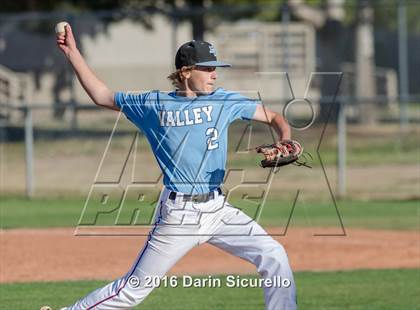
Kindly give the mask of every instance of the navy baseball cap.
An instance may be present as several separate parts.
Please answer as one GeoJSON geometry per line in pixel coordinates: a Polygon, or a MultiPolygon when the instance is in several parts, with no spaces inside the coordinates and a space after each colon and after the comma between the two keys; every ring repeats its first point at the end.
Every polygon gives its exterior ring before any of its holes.
{"type": "Polygon", "coordinates": [[[193,40],[182,45],[178,50],[175,59],[175,65],[176,69],[180,69],[184,66],[194,66],[192,65],[207,67],[231,67],[231,65],[227,63],[217,60],[216,55],[216,51],[213,45],[207,42],[203,41],[193,40]]]}

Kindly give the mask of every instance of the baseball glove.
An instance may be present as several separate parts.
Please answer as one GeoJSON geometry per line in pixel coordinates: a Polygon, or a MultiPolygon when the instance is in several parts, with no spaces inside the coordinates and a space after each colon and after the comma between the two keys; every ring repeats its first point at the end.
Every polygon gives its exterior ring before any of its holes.
{"type": "Polygon", "coordinates": [[[261,145],[256,148],[257,153],[261,153],[266,157],[261,161],[261,165],[263,168],[270,167],[278,167],[287,165],[298,161],[303,152],[303,148],[300,143],[294,140],[284,140],[271,144],[261,145]]]}

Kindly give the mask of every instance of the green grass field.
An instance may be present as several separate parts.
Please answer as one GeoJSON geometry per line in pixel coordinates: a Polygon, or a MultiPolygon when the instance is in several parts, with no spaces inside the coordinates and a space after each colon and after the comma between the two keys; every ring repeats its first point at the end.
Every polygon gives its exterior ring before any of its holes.
{"type": "MultiPolygon", "coordinates": [[[[2,199],[0,203],[1,227],[6,229],[13,228],[75,227],[79,220],[85,201],[81,199],[38,199],[28,200],[21,198],[8,197],[2,199]]],[[[369,202],[355,201],[342,201],[337,203],[338,211],[341,216],[345,227],[358,227],[376,229],[419,229],[419,215],[420,205],[418,201],[374,201],[369,202]]],[[[333,202],[298,202],[293,211],[293,201],[272,201],[267,202],[264,208],[260,209],[261,214],[259,222],[264,226],[275,226],[284,227],[287,223],[292,210],[293,212],[290,223],[291,227],[296,226],[316,226],[339,227],[340,223],[333,202]]],[[[100,205],[88,205],[83,224],[114,225],[118,210],[112,211],[114,207],[108,207],[102,210],[100,205]],[[97,211],[108,212],[109,210],[113,212],[102,214],[94,221],[97,211]]],[[[145,214],[144,218],[149,218],[153,213],[153,207],[141,205],[132,205],[128,203],[121,213],[119,224],[126,225],[138,225],[142,223],[142,216],[135,222],[129,220],[136,208],[140,209],[140,214],[145,214]]],[[[237,203],[230,201],[236,206],[242,209],[253,218],[257,213],[257,206],[251,203],[237,203]]]]}
{"type": "MultiPolygon", "coordinates": [[[[299,272],[295,274],[298,291],[298,301],[299,309],[419,309],[420,301],[420,287],[418,283],[420,275],[420,269],[415,270],[365,270],[334,272],[299,272]]],[[[223,286],[219,288],[184,288],[180,285],[176,288],[161,288],[155,289],[142,305],[134,309],[173,310],[217,310],[221,309],[232,310],[248,310],[264,309],[263,290],[258,288],[228,288],[223,286]]],[[[0,284],[1,308],[17,310],[38,309],[44,304],[48,304],[56,309],[63,306],[68,305],[98,287],[105,285],[105,281],[80,281],[76,282],[55,282],[16,284],[0,284]]],[[[221,277],[222,283],[226,283],[225,278],[221,277]]]]}

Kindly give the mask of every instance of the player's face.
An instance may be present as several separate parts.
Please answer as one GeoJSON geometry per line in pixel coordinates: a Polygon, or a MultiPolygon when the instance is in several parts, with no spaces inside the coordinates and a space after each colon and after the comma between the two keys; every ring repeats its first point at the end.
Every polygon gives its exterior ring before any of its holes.
{"type": "Polygon", "coordinates": [[[215,67],[204,67],[196,66],[191,72],[190,78],[188,80],[188,85],[190,89],[196,93],[196,95],[202,95],[207,94],[213,92],[215,86],[215,82],[217,78],[216,69],[215,67]]]}

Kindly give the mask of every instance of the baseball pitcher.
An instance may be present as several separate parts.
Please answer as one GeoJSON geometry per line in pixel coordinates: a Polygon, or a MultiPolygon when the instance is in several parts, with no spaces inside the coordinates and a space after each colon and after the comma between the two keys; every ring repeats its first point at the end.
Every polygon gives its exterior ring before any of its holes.
{"type": "Polygon", "coordinates": [[[227,202],[221,188],[224,178],[227,153],[228,126],[237,119],[250,120],[266,123],[273,128],[278,135],[278,143],[262,146],[256,150],[264,154],[263,167],[283,166],[285,157],[288,163],[297,159],[302,150],[301,146],[290,139],[290,127],[282,116],[263,107],[261,103],[234,92],[215,87],[217,76],[216,68],[231,65],[217,60],[215,48],[207,42],[194,40],[184,44],[178,49],[175,60],[176,71],[168,77],[175,86],[175,90],[169,93],[154,91],[137,94],[111,91],[91,70],[78,50],[70,25],[66,24],[63,32],[57,32],[57,45],[71,64],[82,86],[96,105],[123,113],[146,137],[164,176],[164,186],[158,204],[153,228],[150,232],[146,243],[131,268],[125,275],[104,287],[98,289],[63,309],[71,310],[94,309],[129,309],[141,303],[151,292],[153,288],[145,285],[146,278],[152,276],[163,277],[173,265],[195,246],[206,242],[254,264],[263,279],[281,278],[290,280],[290,285],[279,287],[264,285],[265,307],[270,310],[297,309],[294,278],[284,248],[264,231],[262,227],[244,213],[227,202]],[[242,225],[230,225],[226,223],[245,223],[242,225]]]}

